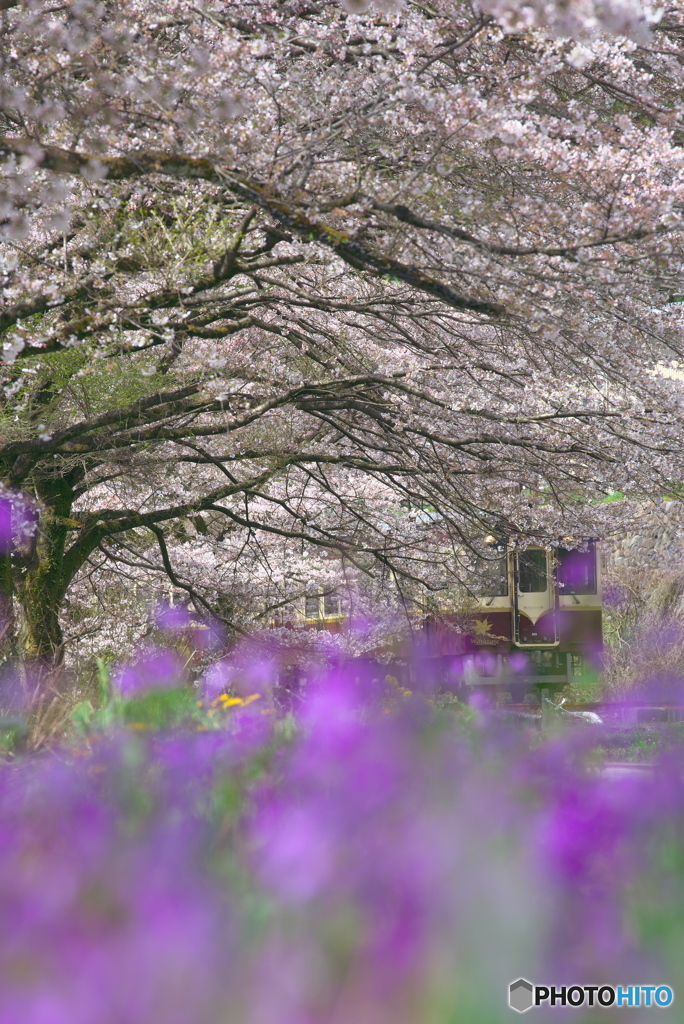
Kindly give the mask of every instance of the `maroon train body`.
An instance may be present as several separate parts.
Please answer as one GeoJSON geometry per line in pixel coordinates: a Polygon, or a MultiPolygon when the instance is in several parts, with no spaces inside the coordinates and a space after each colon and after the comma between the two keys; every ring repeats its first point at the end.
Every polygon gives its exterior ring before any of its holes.
{"type": "MultiPolygon", "coordinates": [[[[578,548],[564,547],[545,548],[534,546],[514,551],[492,536],[482,575],[485,583],[465,618],[446,614],[425,620],[422,630],[414,631],[410,642],[398,640],[392,653],[352,660],[377,663],[378,672],[394,675],[411,690],[424,684],[433,689],[454,691],[464,696],[476,689],[486,687],[493,698],[508,692],[516,703],[538,689],[554,692],[570,684],[594,679],[600,666],[602,647],[602,608],[600,550],[593,540],[578,548]]],[[[347,617],[337,596],[332,594],[308,597],[298,626],[337,632],[345,627],[347,617]]]]}
{"type": "Polygon", "coordinates": [[[451,678],[456,688],[498,687],[511,693],[513,700],[522,700],[531,688],[558,690],[569,684],[593,679],[600,666],[602,647],[602,606],[600,552],[596,542],[589,542],[582,548],[552,548],[530,547],[524,550],[507,550],[504,544],[493,542],[487,585],[475,600],[468,632],[455,635],[446,623],[428,625],[428,650],[430,659],[439,659],[441,672],[451,678]]]}

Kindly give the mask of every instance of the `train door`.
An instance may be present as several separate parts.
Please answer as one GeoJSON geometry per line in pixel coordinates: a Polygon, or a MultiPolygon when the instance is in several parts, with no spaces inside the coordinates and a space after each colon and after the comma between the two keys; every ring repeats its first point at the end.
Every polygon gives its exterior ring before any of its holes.
{"type": "Polygon", "coordinates": [[[530,548],[513,554],[513,639],[517,647],[554,647],[559,641],[555,578],[552,553],[540,548],[530,548]]]}

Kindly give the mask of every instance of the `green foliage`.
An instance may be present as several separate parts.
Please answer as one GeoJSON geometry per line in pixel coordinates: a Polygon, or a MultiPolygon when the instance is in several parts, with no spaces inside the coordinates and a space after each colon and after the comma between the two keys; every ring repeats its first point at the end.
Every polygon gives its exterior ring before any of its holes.
{"type": "Polygon", "coordinates": [[[115,355],[108,359],[90,360],[73,378],[65,398],[85,416],[93,416],[127,406],[136,401],[160,390],[169,390],[177,383],[173,375],[156,373],[154,357],[145,352],[135,355],[115,355]]]}
{"type": "Polygon", "coordinates": [[[149,730],[165,730],[188,725],[197,718],[196,697],[188,687],[180,687],[171,689],[153,690],[122,703],[122,722],[132,729],[149,730]]]}
{"type": "Polygon", "coordinates": [[[161,731],[192,725],[202,727],[205,717],[197,706],[195,695],[187,686],[149,691],[127,700],[112,692],[97,709],[89,699],[80,703],[71,712],[71,721],[78,735],[85,738],[104,732],[116,727],[125,727],[133,731],[161,731]]]}
{"type": "Polygon", "coordinates": [[[127,265],[121,261],[128,259],[133,272],[142,269],[163,269],[167,275],[182,270],[202,269],[209,261],[216,260],[227,244],[234,228],[231,216],[226,217],[225,207],[220,207],[206,198],[186,195],[159,195],[155,201],[133,208],[129,206],[119,222],[121,230],[116,236],[119,268],[125,270],[127,265]]]}
{"type": "Polygon", "coordinates": [[[29,734],[29,726],[21,719],[15,718],[4,717],[0,719],[0,755],[15,754],[25,747],[29,734]]]}
{"type": "MultiPolygon", "coordinates": [[[[145,689],[129,697],[122,697],[111,683],[109,664],[98,658],[95,691],[91,698],[80,701],[71,711],[70,723],[77,736],[84,740],[115,729],[125,728],[133,732],[152,732],[185,729],[205,731],[222,729],[228,727],[235,712],[262,699],[258,693],[243,699],[225,694],[210,703],[198,700],[196,692],[189,684],[164,688],[145,689]]],[[[279,740],[290,741],[296,732],[293,716],[286,716],[275,725],[279,740]]],[[[267,708],[264,713],[271,714],[267,708]]]]}
{"type": "Polygon", "coordinates": [[[652,763],[668,751],[682,750],[684,746],[684,723],[646,724],[627,729],[623,732],[612,737],[611,743],[600,751],[607,760],[631,763],[652,763]]]}
{"type": "Polygon", "coordinates": [[[129,405],[157,391],[171,389],[178,384],[174,374],[156,372],[155,357],[149,353],[115,354],[103,359],[102,353],[79,348],[28,358],[23,361],[13,404],[4,415],[0,415],[0,432],[8,439],[35,432],[37,422],[48,432],[65,426],[74,419],[88,419],[129,405]]]}
{"type": "Polygon", "coordinates": [[[602,684],[598,675],[594,674],[583,677],[579,680],[567,685],[562,689],[561,694],[570,704],[579,704],[596,702],[601,700],[602,696],[602,684]]]}
{"type": "MultiPolygon", "coordinates": [[[[97,314],[86,301],[71,305],[70,318],[80,339],[80,346],[23,358],[13,371],[12,399],[0,412],[0,435],[9,440],[34,432],[37,425],[49,433],[66,425],[75,417],[86,419],[126,406],[154,392],[173,388],[178,383],[173,373],[157,373],[158,350],[130,352],[130,338],[110,329],[110,346],[103,349],[102,344],[89,346],[87,340],[90,321],[95,322],[97,314]]],[[[102,264],[90,268],[105,273],[110,269],[156,273],[148,288],[181,286],[190,274],[208,270],[229,244],[238,219],[204,195],[176,195],[162,192],[154,198],[142,197],[133,202],[124,188],[116,202],[98,211],[89,221],[90,247],[99,253],[102,264]]],[[[58,308],[23,319],[20,338],[30,337],[31,329],[45,331],[63,314],[58,308]]]]}

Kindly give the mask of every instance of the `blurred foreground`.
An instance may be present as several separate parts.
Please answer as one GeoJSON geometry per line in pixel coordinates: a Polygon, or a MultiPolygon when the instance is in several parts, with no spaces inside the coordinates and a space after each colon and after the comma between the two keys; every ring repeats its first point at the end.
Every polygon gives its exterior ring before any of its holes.
{"type": "MultiPolygon", "coordinates": [[[[11,757],[0,766],[0,1024],[387,1024],[509,1021],[508,983],[522,976],[537,984],[667,984],[681,991],[684,929],[684,752],[674,743],[649,770],[606,771],[610,729],[538,729],[443,697],[413,694],[358,667],[324,672],[286,704],[271,687],[265,663],[206,674],[202,691],[182,685],[175,654],[159,651],[118,672],[111,685],[103,673],[100,707],[83,703],[72,715],[79,738],[55,750],[11,757]]],[[[539,1008],[533,1019],[595,1020],[596,1010],[539,1008]]],[[[630,1010],[635,1019],[678,1020],[675,1009],[630,1010]]],[[[612,1020],[620,1010],[601,1010],[601,1019],[612,1020]]]]}

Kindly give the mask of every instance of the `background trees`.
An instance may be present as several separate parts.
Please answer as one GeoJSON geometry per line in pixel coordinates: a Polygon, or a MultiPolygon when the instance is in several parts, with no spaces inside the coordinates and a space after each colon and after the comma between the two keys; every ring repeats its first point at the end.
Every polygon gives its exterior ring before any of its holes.
{"type": "Polygon", "coordinates": [[[7,496],[28,493],[40,526],[14,555],[0,552],[5,607],[21,606],[16,625],[31,656],[50,657],[63,643],[58,613],[66,594],[106,571],[165,573],[239,628],[311,587],[366,581],[374,598],[394,587],[413,598],[467,579],[470,538],[500,527],[535,532],[600,532],[601,507],[579,500],[616,490],[648,495],[672,488],[681,473],[680,385],[652,372],[681,353],[681,13],[675,4],[648,21],[638,6],[432,3],[360,7],[333,3],[75,3],[3,4],[2,106],[4,359],[0,458],[7,496]]]}

